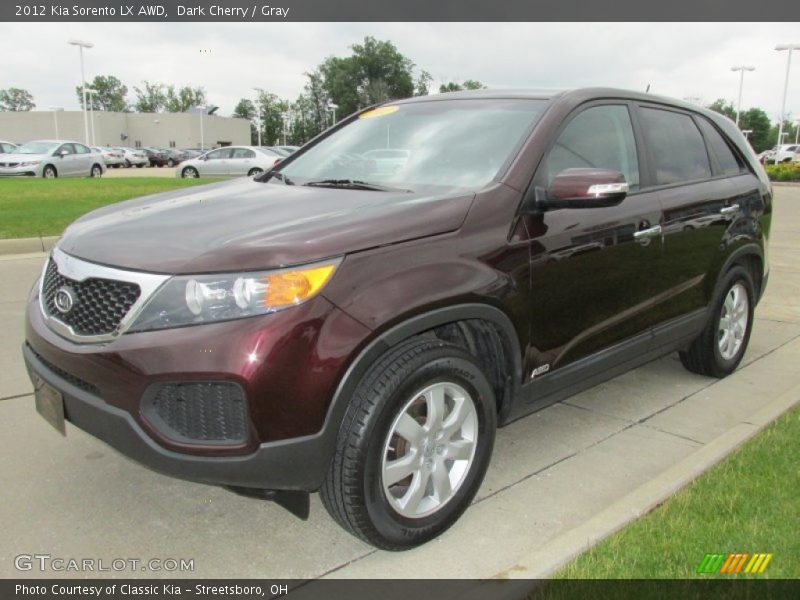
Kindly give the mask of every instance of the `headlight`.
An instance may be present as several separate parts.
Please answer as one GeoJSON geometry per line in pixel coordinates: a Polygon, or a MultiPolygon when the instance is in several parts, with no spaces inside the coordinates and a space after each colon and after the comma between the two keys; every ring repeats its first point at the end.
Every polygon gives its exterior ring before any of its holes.
{"type": "Polygon", "coordinates": [[[37,161],[32,161],[20,162],[18,166],[23,167],[28,167],[35,166],[39,164],[40,164],[41,160],[35,160],[37,161]]]}
{"type": "Polygon", "coordinates": [[[129,330],[133,332],[161,329],[242,318],[272,312],[301,304],[317,295],[330,279],[342,260],[337,259],[294,268],[253,273],[223,274],[188,276],[177,276],[170,279],[159,288],[145,306],[129,330]]]}

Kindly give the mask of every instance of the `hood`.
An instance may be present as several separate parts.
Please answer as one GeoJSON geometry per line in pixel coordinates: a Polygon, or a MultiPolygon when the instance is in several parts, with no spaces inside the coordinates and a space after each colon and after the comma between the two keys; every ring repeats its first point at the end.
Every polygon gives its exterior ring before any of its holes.
{"type": "Polygon", "coordinates": [[[35,154],[7,153],[0,153],[0,162],[24,162],[41,161],[51,156],[49,153],[35,154]]]}
{"type": "Polygon", "coordinates": [[[111,205],[89,213],[68,227],[59,243],[59,248],[72,255],[90,261],[122,268],[160,273],[179,274],[264,269],[304,263],[366,249],[456,230],[464,220],[475,194],[436,194],[366,191],[285,185],[276,182],[260,183],[247,177],[233,181],[173,191],[111,205]]]}

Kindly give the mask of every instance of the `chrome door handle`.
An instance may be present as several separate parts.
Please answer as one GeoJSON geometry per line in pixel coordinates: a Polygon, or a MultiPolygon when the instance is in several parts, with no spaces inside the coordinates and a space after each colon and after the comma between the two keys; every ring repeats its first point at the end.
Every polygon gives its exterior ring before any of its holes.
{"type": "Polygon", "coordinates": [[[634,239],[638,241],[644,241],[661,235],[662,229],[660,225],[656,225],[656,226],[634,232],[634,239]]]}
{"type": "Polygon", "coordinates": [[[718,212],[722,215],[726,216],[735,214],[739,212],[740,208],[738,204],[733,204],[727,207],[724,207],[718,212]]]}

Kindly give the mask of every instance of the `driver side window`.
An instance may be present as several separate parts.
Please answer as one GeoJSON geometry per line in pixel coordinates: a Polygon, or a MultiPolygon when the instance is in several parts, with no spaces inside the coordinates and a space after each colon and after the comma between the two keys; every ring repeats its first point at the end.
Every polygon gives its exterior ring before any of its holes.
{"type": "Polygon", "coordinates": [[[547,155],[543,164],[547,187],[558,173],[569,168],[594,168],[609,169],[623,173],[631,191],[638,191],[640,182],[638,162],[635,141],[628,108],[623,105],[604,105],[588,108],[580,113],[568,123],[547,155]]]}
{"type": "Polygon", "coordinates": [[[75,154],[75,151],[72,144],[62,144],[58,149],[56,152],[56,155],[60,155],[62,152],[66,152],[66,154],[70,155],[75,154]]]}

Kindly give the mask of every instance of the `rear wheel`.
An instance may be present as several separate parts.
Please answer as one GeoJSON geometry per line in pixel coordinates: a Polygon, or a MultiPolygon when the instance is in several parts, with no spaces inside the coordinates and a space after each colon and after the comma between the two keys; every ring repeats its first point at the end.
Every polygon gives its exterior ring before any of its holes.
{"type": "Polygon", "coordinates": [[[752,329],[755,300],[754,286],[749,271],[741,266],[735,266],[726,273],[714,302],[711,317],[704,330],[688,349],[679,353],[681,361],[688,370],[699,374],[722,378],[733,372],[742,360],[748,344],[752,329]]]}
{"type": "Polygon", "coordinates": [[[252,168],[248,173],[248,177],[253,177],[259,175],[264,172],[263,171],[263,170],[259,168],[252,168]]]}
{"type": "Polygon", "coordinates": [[[57,176],[57,172],[55,168],[51,165],[46,165],[43,170],[43,177],[46,178],[56,178],[57,176]]]}
{"type": "Polygon", "coordinates": [[[167,166],[171,167],[175,167],[176,165],[175,161],[173,159],[169,159],[167,162],[167,166]]]}
{"type": "Polygon", "coordinates": [[[429,541],[449,528],[467,508],[480,486],[490,459],[495,437],[496,413],[494,393],[485,376],[472,356],[458,347],[436,339],[414,338],[389,351],[372,366],[357,388],[341,426],[336,451],[321,491],[321,498],[327,510],[341,526],[366,542],[387,550],[403,550],[429,541]]]}
{"type": "Polygon", "coordinates": [[[94,164],[91,169],[90,176],[93,178],[98,178],[102,176],[102,169],[99,164],[94,164]]]}
{"type": "Polygon", "coordinates": [[[181,174],[182,178],[198,178],[199,174],[197,170],[193,167],[187,167],[182,170],[181,174]]]}

